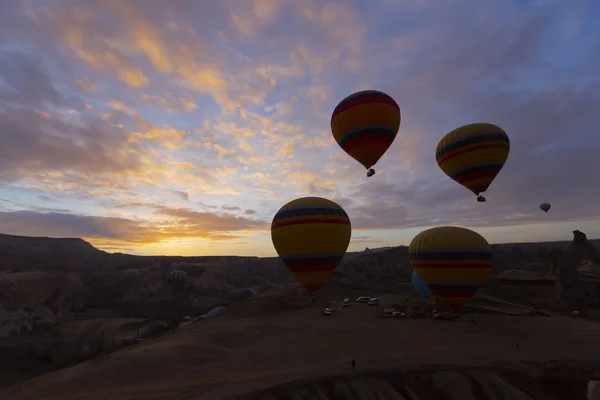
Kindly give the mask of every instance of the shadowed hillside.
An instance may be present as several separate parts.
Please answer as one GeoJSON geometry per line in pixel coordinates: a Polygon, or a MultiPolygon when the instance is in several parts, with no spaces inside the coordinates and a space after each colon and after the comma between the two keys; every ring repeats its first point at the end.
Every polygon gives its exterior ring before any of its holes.
{"type": "Polygon", "coordinates": [[[89,270],[95,267],[106,265],[111,255],[95,248],[84,240],[76,238],[60,238],[26,237],[0,234],[0,271],[10,270],[14,272],[38,270],[62,271],[73,270],[89,270]]]}
{"type": "MultiPolygon", "coordinates": [[[[227,312],[223,318],[236,333],[240,321],[274,321],[264,326],[267,331],[274,335],[291,321],[297,320],[289,332],[310,329],[310,323],[334,323],[330,335],[337,336],[354,332],[359,323],[368,332],[377,311],[354,304],[350,309],[362,318],[336,327],[341,315],[338,310],[332,320],[323,320],[317,308],[329,305],[341,310],[342,298],[374,295],[382,298],[382,306],[398,307],[413,316],[413,307],[420,307],[430,319],[432,304],[427,304],[416,294],[410,282],[411,267],[406,246],[349,253],[327,283],[319,292],[319,300],[313,309],[307,292],[277,258],[224,256],[190,257],[148,257],[106,253],[79,239],[32,238],[0,234],[0,358],[12,360],[0,368],[0,387],[9,386],[26,379],[132,345],[143,346],[149,340],[160,340],[195,323],[201,331],[215,325],[209,321],[201,322],[210,310],[224,306],[227,312]],[[167,275],[174,268],[184,270],[189,278],[184,292],[175,293],[168,284],[167,275]],[[241,288],[251,288],[259,296],[246,299],[240,297],[241,288]]],[[[600,268],[597,264],[595,241],[588,241],[583,233],[575,230],[572,242],[493,244],[494,260],[493,278],[468,305],[472,312],[484,315],[520,315],[523,310],[546,309],[557,315],[569,315],[574,310],[582,311],[588,319],[600,319],[597,306],[600,295],[600,268]]],[[[219,347],[213,349],[215,355],[225,351],[245,351],[246,347],[219,334],[219,347]]],[[[255,348],[251,358],[261,358],[261,349],[255,348]]],[[[494,372],[495,379],[511,380],[494,372]]],[[[534,379],[529,385],[544,385],[534,379]]],[[[334,378],[346,382],[355,378],[334,378]]],[[[467,380],[477,379],[465,372],[467,380]]]]}

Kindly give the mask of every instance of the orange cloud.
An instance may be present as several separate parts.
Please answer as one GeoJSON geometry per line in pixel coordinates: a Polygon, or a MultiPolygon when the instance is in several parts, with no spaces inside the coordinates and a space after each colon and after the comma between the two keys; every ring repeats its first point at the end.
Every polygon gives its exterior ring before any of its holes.
{"type": "Polygon", "coordinates": [[[176,209],[165,207],[157,206],[155,213],[159,218],[153,221],[145,221],[114,217],[103,217],[51,212],[43,213],[28,211],[0,212],[0,222],[3,226],[3,231],[19,235],[34,236],[67,237],[78,237],[91,238],[112,245],[142,245],[161,242],[179,238],[194,238],[224,240],[229,240],[245,236],[232,234],[232,232],[249,232],[265,230],[268,224],[264,221],[222,212],[216,213],[200,212],[182,208],[176,209]]]}

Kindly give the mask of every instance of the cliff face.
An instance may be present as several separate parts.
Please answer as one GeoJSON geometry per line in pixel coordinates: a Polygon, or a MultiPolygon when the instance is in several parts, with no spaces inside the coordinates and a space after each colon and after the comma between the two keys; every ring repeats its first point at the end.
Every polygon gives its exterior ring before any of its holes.
{"type": "Polygon", "coordinates": [[[349,375],[289,383],[241,396],[231,397],[230,400],[266,400],[283,399],[306,400],[380,400],[384,399],[405,400],[502,400],[549,400],[582,399],[586,398],[588,382],[598,378],[598,373],[591,367],[563,367],[543,365],[533,366],[529,365],[509,368],[445,369],[360,373],[349,375]]]}
{"type": "MultiPolygon", "coordinates": [[[[127,317],[166,320],[201,314],[213,307],[235,299],[237,290],[243,287],[260,287],[269,282],[277,284],[297,282],[278,258],[234,257],[142,257],[101,252],[81,239],[28,238],[0,234],[0,340],[22,338],[22,343],[17,344],[26,354],[37,337],[55,324],[68,324],[74,319],[81,323],[100,318],[114,319],[127,317]],[[189,277],[189,292],[197,296],[192,303],[176,299],[167,283],[167,275],[172,267],[186,271],[189,277]]],[[[577,236],[573,243],[541,243],[493,245],[495,258],[494,275],[511,268],[526,275],[534,269],[543,278],[552,273],[552,265],[556,266],[556,292],[561,305],[575,309],[597,303],[593,286],[583,278],[597,279],[599,267],[594,245],[583,236],[577,236]]],[[[411,267],[406,246],[348,254],[322,291],[330,295],[345,295],[352,288],[374,293],[393,292],[400,282],[410,283],[411,267]]],[[[105,323],[91,330],[78,331],[73,324],[74,337],[59,337],[57,342],[41,340],[67,352],[73,360],[80,350],[82,358],[99,349],[113,348],[102,339],[109,329],[105,323]]],[[[532,288],[540,292],[538,298],[554,298],[554,287],[538,288],[524,285],[521,294],[510,301],[533,299],[532,288]]],[[[38,354],[51,354],[51,360],[62,360],[61,356],[44,344],[38,354]]],[[[509,278],[518,283],[527,281],[507,270],[509,278]]],[[[6,340],[2,351],[16,351],[6,340]]],[[[306,291],[298,285],[297,296],[306,296],[306,291]]],[[[520,293],[511,282],[510,293],[520,293]]],[[[497,292],[505,296],[504,286],[497,292]]],[[[493,281],[485,290],[493,286],[493,281]]]]}
{"type": "Polygon", "coordinates": [[[24,237],[0,234],[0,271],[10,271],[14,272],[35,270],[42,271],[62,271],[75,270],[84,271],[104,264],[110,255],[95,248],[90,244],[81,239],[73,238],[58,239],[52,238],[24,237]]]}
{"type": "Polygon", "coordinates": [[[572,242],[566,250],[555,252],[556,262],[556,277],[557,299],[563,306],[573,309],[577,309],[598,304],[598,298],[596,297],[594,287],[588,283],[583,282],[580,277],[580,267],[590,261],[599,264],[595,247],[587,238],[583,232],[577,230],[573,231],[574,237],[572,242]]]}
{"type": "Polygon", "coordinates": [[[340,275],[352,281],[364,280],[369,281],[404,280],[410,279],[412,271],[408,255],[408,247],[404,246],[373,252],[372,251],[353,257],[346,257],[339,269],[340,275]]]}
{"type": "MultiPolygon", "coordinates": [[[[199,296],[226,297],[242,287],[259,287],[268,282],[279,283],[295,282],[295,278],[277,258],[235,257],[141,257],[101,252],[81,239],[28,238],[0,234],[0,271],[5,270],[0,276],[0,330],[17,332],[21,329],[3,327],[13,315],[20,321],[24,320],[21,314],[36,311],[43,316],[28,316],[24,329],[31,324],[33,319],[48,320],[49,309],[56,318],[62,318],[66,310],[88,307],[101,308],[119,307],[124,304],[136,304],[172,294],[166,279],[167,272],[173,267],[185,270],[189,274],[190,291],[199,296]]],[[[507,269],[530,271],[535,270],[542,275],[552,273],[552,265],[560,265],[557,277],[557,285],[563,305],[575,307],[579,300],[574,299],[580,280],[576,277],[578,269],[583,262],[591,277],[596,268],[586,258],[596,258],[594,245],[586,240],[576,247],[567,243],[493,245],[495,259],[494,270],[495,275],[507,269]]],[[[411,268],[406,245],[400,247],[348,254],[332,277],[330,286],[337,284],[383,288],[386,284],[390,287],[410,279],[411,268]]],[[[588,295],[584,302],[594,301],[588,295]]]]}
{"type": "Polygon", "coordinates": [[[73,310],[81,309],[83,302],[83,287],[80,280],[76,277],[59,273],[35,272],[25,272],[21,273],[4,274],[0,275],[0,340],[10,336],[32,331],[36,325],[51,324],[66,317],[73,310]]]}

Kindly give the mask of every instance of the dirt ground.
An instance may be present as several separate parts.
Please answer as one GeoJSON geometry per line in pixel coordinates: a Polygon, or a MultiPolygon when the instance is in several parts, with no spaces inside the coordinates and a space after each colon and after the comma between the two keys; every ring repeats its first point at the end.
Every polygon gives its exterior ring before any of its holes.
{"type": "MultiPolygon", "coordinates": [[[[289,305],[284,298],[272,296],[271,300],[251,302],[232,308],[229,315],[193,324],[166,336],[34,379],[17,386],[0,391],[1,399],[88,399],[218,399],[247,392],[291,380],[351,372],[351,359],[355,358],[358,371],[377,368],[446,364],[473,366],[493,362],[571,360],[599,360],[600,324],[586,320],[562,316],[550,317],[515,317],[496,315],[473,315],[477,323],[458,323],[445,321],[377,318],[375,309],[356,303],[348,309],[337,307],[333,317],[324,317],[319,313],[322,305],[310,306],[289,305]]],[[[392,303],[398,299],[382,297],[385,302],[392,303]]]]}

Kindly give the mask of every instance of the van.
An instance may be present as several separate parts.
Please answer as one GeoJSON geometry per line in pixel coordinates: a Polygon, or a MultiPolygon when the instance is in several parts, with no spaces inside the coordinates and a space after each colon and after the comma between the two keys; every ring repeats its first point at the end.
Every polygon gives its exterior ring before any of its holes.
{"type": "Polygon", "coordinates": [[[388,317],[392,317],[394,312],[394,309],[392,308],[385,308],[381,310],[378,316],[380,318],[388,317]]]}

